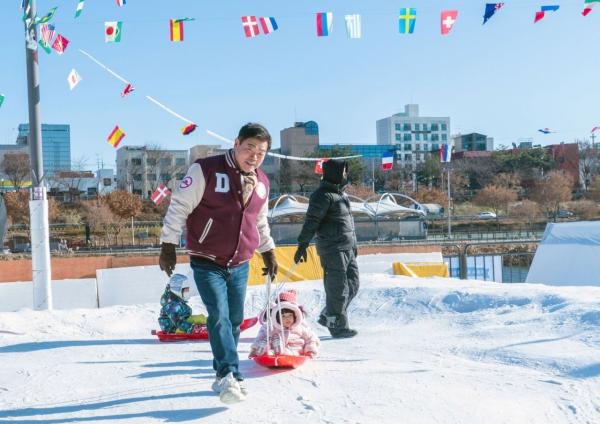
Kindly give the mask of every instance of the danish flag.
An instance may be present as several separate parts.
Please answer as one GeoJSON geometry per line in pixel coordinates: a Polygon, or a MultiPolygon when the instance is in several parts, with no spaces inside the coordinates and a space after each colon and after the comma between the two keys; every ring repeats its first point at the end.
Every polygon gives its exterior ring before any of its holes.
{"type": "Polygon", "coordinates": [[[161,183],[157,189],[154,192],[151,197],[151,200],[157,205],[158,205],[166,198],[171,194],[171,192],[165,185],[161,183]]]}
{"type": "Polygon", "coordinates": [[[249,38],[258,36],[259,34],[259,28],[256,16],[243,16],[242,18],[242,22],[245,33],[245,36],[249,38]]]}

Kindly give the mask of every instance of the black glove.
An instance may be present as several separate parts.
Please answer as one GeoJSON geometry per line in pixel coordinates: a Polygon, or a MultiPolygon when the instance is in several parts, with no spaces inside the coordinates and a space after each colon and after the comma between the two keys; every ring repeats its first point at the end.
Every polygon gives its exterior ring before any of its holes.
{"type": "Polygon", "coordinates": [[[297,250],[294,256],[294,261],[297,265],[300,262],[306,262],[307,260],[307,252],[308,244],[304,243],[299,243],[298,246],[297,250]]]}
{"type": "Polygon", "coordinates": [[[176,245],[171,243],[167,243],[163,242],[161,245],[161,250],[159,259],[159,263],[160,269],[166,272],[169,277],[171,276],[174,270],[177,261],[176,254],[176,245]]]}
{"type": "Polygon", "coordinates": [[[263,272],[263,275],[269,275],[273,281],[278,271],[278,265],[274,251],[275,250],[271,250],[261,253],[261,254],[266,268],[262,268],[263,272]]]}

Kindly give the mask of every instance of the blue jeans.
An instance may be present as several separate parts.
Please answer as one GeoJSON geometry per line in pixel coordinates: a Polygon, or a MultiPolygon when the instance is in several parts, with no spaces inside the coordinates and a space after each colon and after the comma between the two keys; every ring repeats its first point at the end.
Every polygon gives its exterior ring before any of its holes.
{"type": "Polygon", "coordinates": [[[239,371],[239,360],[237,348],[240,332],[240,326],[244,317],[244,306],[249,268],[249,263],[230,268],[220,266],[210,261],[192,257],[190,264],[194,274],[194,279],[202,300],[207,309],[208,315],[207,326],[211,348],[213,355],[213,367],[219,377],[223,377],[232,371],[236,377],[241,378],[239,371]]]}

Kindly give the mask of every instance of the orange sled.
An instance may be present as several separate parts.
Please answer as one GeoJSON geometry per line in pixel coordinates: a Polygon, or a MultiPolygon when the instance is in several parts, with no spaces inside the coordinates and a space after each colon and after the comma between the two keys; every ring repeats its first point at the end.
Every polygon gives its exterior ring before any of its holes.
{"type": "MultiPolygon", "coordinates": [[[[152,330],[151,334],[158,337],[159,341],[164,342],[169,342],[197,340],[208,340],[208,331],[206,326],[202,326],[199,332],[187,334],[188,333],[166,333],[162,331],[158,330],[152,330]]],[[[255,325],[258,321],[258,317],[252,317],[244,320],[240,326],[240,331],[243,331],[255,325]]]]}

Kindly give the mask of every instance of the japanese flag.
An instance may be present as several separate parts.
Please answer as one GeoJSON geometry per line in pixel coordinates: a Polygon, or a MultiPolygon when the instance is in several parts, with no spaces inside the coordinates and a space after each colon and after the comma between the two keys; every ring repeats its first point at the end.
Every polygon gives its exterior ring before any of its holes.
{"type": "Polygon", "coordinates": [[[82,80],[80,76],[75,69],[72,69],[68,76],[68,81],[70,89],[71,90],[73,90],[78,83],[82,80]]]}

